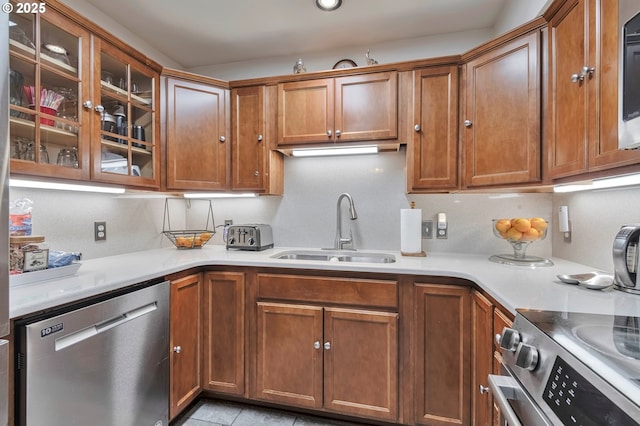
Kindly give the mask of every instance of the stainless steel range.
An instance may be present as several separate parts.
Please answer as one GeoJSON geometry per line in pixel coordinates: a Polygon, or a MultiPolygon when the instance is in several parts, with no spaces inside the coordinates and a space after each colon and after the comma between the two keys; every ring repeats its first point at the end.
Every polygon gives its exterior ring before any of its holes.
{"type": "Polygon", "coordinates": [[[514,425],[614,425],[619,426],[640,425],[640,317],[542,311],[519,310],[512,328],[506,328],[496,337],[503,351],[503,376],[490,376],[490,386],[503,417],[501,424],[514,425]]]}

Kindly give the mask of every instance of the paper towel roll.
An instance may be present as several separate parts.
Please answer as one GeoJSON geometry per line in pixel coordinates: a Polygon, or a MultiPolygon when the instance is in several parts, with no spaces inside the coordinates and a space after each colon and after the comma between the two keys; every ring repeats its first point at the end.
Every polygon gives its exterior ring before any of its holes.
{"type": "Polygon", "coordinates": [[[422,252],[421,233],[421,228],[422,216],[421,209],[401,209],[401,252],[404,253],[414,254],[422,252]]]}

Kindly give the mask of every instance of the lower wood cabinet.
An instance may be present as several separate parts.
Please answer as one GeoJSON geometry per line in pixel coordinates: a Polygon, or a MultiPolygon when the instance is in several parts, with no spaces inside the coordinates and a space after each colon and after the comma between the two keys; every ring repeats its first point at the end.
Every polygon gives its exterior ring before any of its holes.
{"type": "Polygon", "coordinates": [[[171,281],[170,292],[170,395],[169,415],[172,419],[178,414],[201,392],[201,335],[202,327],[200,309],[202,301],[202,274],[198,273],[171,281]]]}
{"type": "Polygon", "coordinates": [[[479,292],[474,290],[471,311],[473,325],[472,330],[472,383],[471,388],[472,410],[472,425],[493,425],[493,399],[488,390],[488,375],[493,373],[494,368],[493,323],[493,304],[479,292]]]}
{"type": "Polygon", "coordinates": [[[243,396],[245,389],[245,305],[245,272],[205,272],[204,277],[204,286],[203,321],[204,325],[203,338],[203,389],[233,395],[243,396]]]}
{"type": "Polygon", "coordinates": [[[260,302],[257,305],[257,396],[261,399],[303,407],[320,408],[346,414],[389,420],[396,420],[398,412],[398,314],[355,309],[260,302]]]}
{"type": "Polygon", "coordinates": [[[414,322],[415,348],[414,361],[415,365],[414,382],[415,395],[409,397],[414,397],[415,424],[432,426],[457,424],[470,425],[470,385],[471,381],[470,364],[471,323],[470,318],[470,288],[461,286],[420,283],[415,283],[414,288],[415,317],[414,322]]]}

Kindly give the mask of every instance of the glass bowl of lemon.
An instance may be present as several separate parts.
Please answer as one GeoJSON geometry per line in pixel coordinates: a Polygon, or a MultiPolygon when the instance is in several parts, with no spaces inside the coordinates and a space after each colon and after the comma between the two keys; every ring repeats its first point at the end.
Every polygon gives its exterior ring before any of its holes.
{"type": "Polygon", "coordinates": [[[490,256],[489,260],[499,263],[522,266],[552,266],[553,262],[548,259],[540,257],[527,255],[526,251],[530,244],[545,239],[547,234],[548,227],[548,223],[545,219],[538,217],[528,218],[522,217],[510,218],[492,219],[492,227],[494,235],[498,238],[506,240],[513,247],[513,254],[498,254],[490,256]]]}

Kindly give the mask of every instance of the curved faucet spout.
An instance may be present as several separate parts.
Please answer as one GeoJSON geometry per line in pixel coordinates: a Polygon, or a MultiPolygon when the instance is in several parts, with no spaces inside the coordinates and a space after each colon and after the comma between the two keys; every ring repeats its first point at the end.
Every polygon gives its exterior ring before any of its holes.
{"type": "Polygon", "coordinates": [[[344,245],[351,244],[351,249],[355,249],[355,244],[353,240],[353,236],[351,230],[348,238],[342,237],[342,226],[341,203],[344,198],[348,199],[349,205],[350,220],[355,220],[358,218],[353,199],[350,194],[346,193],[342,193],[338,198],[337,205],[337,214],[336,233],[334,245],[334,249],[339,250],[344,249],[344,245]]]}

